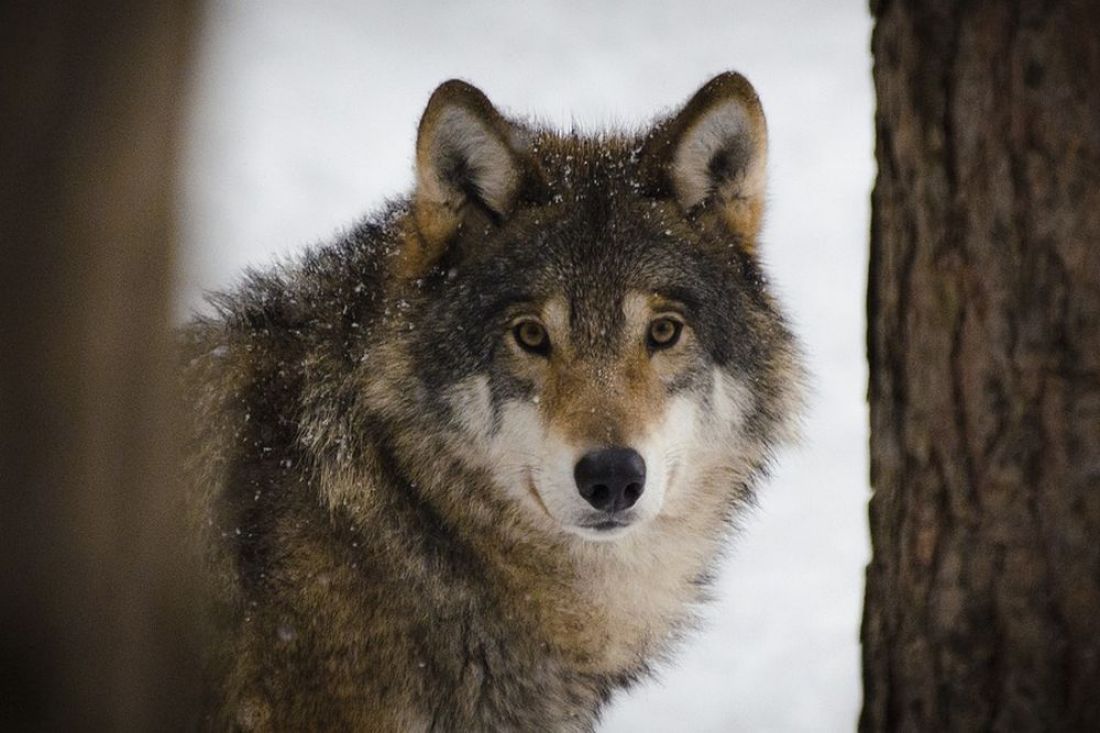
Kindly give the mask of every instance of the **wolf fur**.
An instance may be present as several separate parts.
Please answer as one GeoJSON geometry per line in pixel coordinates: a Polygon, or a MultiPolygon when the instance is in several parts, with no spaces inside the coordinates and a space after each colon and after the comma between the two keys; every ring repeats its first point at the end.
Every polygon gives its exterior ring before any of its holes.
{"type": "Polygon", "coordinates": [[[503,116],[477,88],[450,80],[433,93],[418,129],[415,192],[292,264],[248,275],[236,290],[213,297],[216,314],[195,319],[185,330],[187,395],[195,419],[189,470],[196,488],[197,514],[214,568],[220,638],[211,665],[210,727],[253,730],[346,729],[378,731],[591,730],[612,693],[647,674],[691,625],[717,557],[797,411],[801,368],[795,343],[768,288],[756,251],[764,203],[766,127],[757,95],[743,76],[727,72],[710,81],[678,112],[637,133],[561,133],[503,116]],[[632,448],[645,460],[645,487],[636,504],[609,520],[579,495],[573,469],[583,454],[613,445],[632,448]],[[681,329],[673,346],[659,345],[648,335],[681,329]],[[525,321],[528,340],[545,338],[536,354],[516,334],[525,321]]]}

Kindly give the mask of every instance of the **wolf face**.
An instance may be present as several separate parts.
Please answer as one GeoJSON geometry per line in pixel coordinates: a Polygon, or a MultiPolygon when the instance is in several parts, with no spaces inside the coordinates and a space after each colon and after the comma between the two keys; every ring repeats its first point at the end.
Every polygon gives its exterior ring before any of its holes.
{"type": "Polygon", "coordinates": [[[757,96],[742,76],[726,73],[703,87],[679,114],[637,135],[563,135],[505,119],[476,88],[452,81],[436,90],[421,121],[417,146],[417,187],[412,210],[415,225],[399,251],[405,312],[400,325],[421,386],[407,410],[450,426],[449,444],[466,464],[489,473],[493,490],[508,498],[537,527],[596,541],[613,540],[656,519],[698,512],[725,513],[740,498],[736,489],[759,462],[785,414],[794,364],[791,340],[768,294],[754,254],[763,205],[766,129],[757,96]]]}
{"type": "Polygon", "coordinates": [[[721,443],[737,440],[751,396],[740,380],[718,369],[693,327],[692,313],[685,303],[632,283],[600,306],[558,293],[521,301],[500,329],[501,341],[485,376],[477,375],[451,388],[448,399],[463,431],[494,476],[496,484],[537,515],[546,515],[566,530],[591,540],[608,540],[659,515],[670,490],[690,491],[693,474],[720,466],[728,448],[721,443]],[[569,316],[571,299],[575,310],[596,306],[587,333],[569,316]]]}

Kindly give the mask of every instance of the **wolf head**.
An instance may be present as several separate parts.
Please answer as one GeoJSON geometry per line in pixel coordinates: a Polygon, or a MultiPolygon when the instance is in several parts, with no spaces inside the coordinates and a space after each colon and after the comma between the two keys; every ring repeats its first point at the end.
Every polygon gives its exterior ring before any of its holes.
{"type": "Polygon", "coordinates": [[[457,80],[436,89],[421,120],[416,148],[416,188],[395,260],[395,327],[417,385],[405,388],[397,410],[407,424],[445,426],[447,451],[491,478],[489,490],[545,530],[596,541],[611,540],[663,517],[673,521],[699,513],[724,516],[747,496],[748,484],[790,417],[798,372],[793,342],[768,292],[755,255],[764,204],[766,128],[760,102],[748,81],[729,72],[712,79],[676,114],[637,134],[561,134],[506,118],[476,88],[457,80]]]}

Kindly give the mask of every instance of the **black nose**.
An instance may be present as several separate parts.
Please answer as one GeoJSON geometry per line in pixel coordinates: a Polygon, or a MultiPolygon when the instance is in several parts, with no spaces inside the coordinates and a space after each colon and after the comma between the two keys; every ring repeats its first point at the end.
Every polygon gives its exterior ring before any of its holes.
{"type": "Polygon", "coordinates": [[[574,474],[580,495],[596,509],[611,512],[624,510],[634,505],[643,492],[645,481],[645,461],[637,451],[627,448],[609,448],[588,453],[576,464],[574,474]]]}

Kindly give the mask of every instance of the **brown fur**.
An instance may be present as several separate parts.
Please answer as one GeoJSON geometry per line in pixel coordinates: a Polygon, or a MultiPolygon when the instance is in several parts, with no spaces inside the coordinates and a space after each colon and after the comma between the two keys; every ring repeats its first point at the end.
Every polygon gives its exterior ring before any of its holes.
{"type": "MultiPolygon", "coordinates": [[[[702,432],[690,461],[672,459],[668,494],[658,515],[613,542],[586,541],[564,531],[530,473],[502,491],[499,462],[478,446],[492,420],[484,370],[436,384],[426,377],[422,334],[438,325],[422,317],[430,287],[445,287],[452,267],[534,206],[550,215],[586,204],[570,198],[569,176],[598,181],[609,161],[621,161],[640,198],[624,201],[667,223],[667,233],[713,248],[749,272],[760,215],[723,214],[762,194],[720,177],[705,200],[683,200],[669,171],[677,139],[718,102],[744,100],[752,121],[760,105],[742,77],[726,74],[647,139],[648,156],[633,164],[638,141],[625,136],[594,139],[526,129],[498,114],[479,91],[457,81],[443,85],[428,104],[417,145],[418,189],[411,201],[286,271],[252,275],[241,291],[218,299],[219,313],[188,328],[186,379],[195,414],[191,471],[199,500],[196,519],[210,552],[217,621],[224,634],[212,657],[210,727],[218,729],[489,730],[591,730],[611,692],[646,674],[693,622],[693,606],[706,599],[705,582],[730,526],[795,409],[799,371],[796,349],[765,291],[746,295],[742,324],[754,341],[739,370],[708,366],[701,323],[684,329],[681,344],[655,357],[642,340],[651,318],[679,307],[656,294],[629,290],[606,338],[592,323],[579,324],[569,303],[557,296],[517,313],[541,319],[556,349],[543,361],[515,347],[500,352],[496,365],[538,396],[537,408],[517,397],[506,404],[576,447],[631,444],[655,433],[685,396],[670,386],[691,374],[709,392],[689,392],[702,432]]],[[[470,320],[457,327],[479,332],[496,326],[470,320]]],[[[760,144],[762,117],[749,139],[760,144]]]]}

